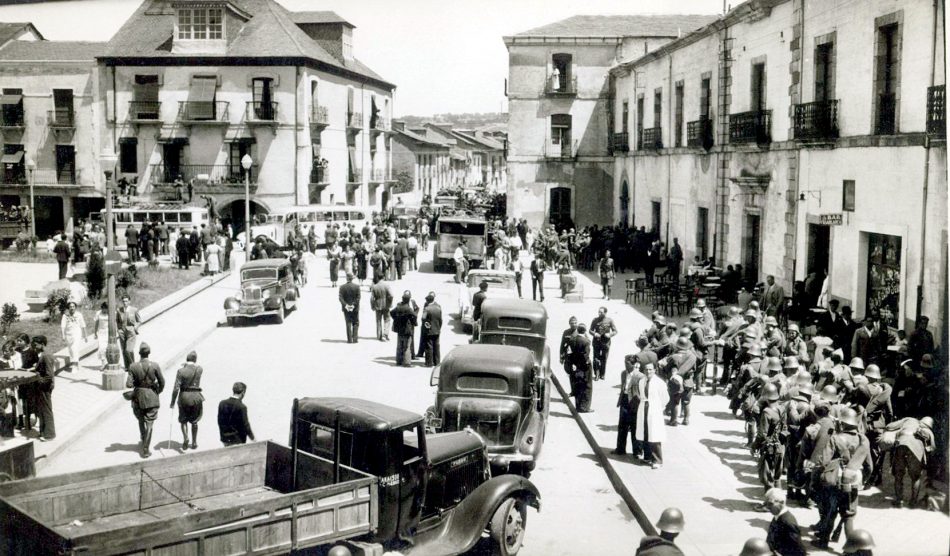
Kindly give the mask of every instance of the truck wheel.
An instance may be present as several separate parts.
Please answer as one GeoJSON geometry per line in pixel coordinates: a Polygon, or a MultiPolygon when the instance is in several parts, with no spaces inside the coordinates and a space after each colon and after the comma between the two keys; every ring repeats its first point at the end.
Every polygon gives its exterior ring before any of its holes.
{"type": "Polygon", "coordinates": [[[493,553],[499,556],[512,556],[518,553],[522,545],[526,523],[526,509],[523,501],[515,498],[509,498],[499,506],[491,520],[490,527],[490,533],[494,547],[493,553]]]}
{"type": "Polygon", "coordinates": [[[276,315],[276,320],[277,324],[283,324],[286,314],[285,306],[282,301],[279,306],[278,311],[276,315]]]}
{"type": "Polygon", "coordinates": [[[232,328],[236,327],[237,319],[234,317],[227,317],[227,322],[228,326],[232,328]]]}

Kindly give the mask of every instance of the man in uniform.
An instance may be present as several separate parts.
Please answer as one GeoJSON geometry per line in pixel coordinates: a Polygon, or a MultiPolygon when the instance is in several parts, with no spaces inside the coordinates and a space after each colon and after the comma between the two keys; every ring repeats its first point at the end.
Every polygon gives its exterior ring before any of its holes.
{"type": "Polygon", "coordinates": [[[684,518],[682,512],[673,506],[664,510],[655,526],[660,536],[646,536],[642,538],[639,546],[636,551],[636,556],[682,556],[683,552],[674,544],[675,539],[684,528],[684,518]]]}
{"type": "Polygon", "coordinates": [[[591,412],[590,406],[592,393],[593,371],[591,365],[591,344],[586,335],[586,324],[578,323],[575,334],[568,340],[570,352],[569,356],[573,368],[575,405],[579,413],[586,413],[591,412]]]}
{"type": "Polygon", "coordinates": [[[872,363],[867,366],[863,376],[867,383],[856,388],[852,395],[853,402],[861,408],[866,422],[866,435],[870,443],[874,470],[868,477],[865,484],[865,488],[880,484],[882,475],[882,469],[885,452],[880,448],[878,441],[887,424],[893,420],[894,413],[891,402],[891,397],[893,390],[890,384],[881,381],[882,377],[879,366],[872,363]]]}
{"type": "Polygon", "coordinates": [[[481,308],[482,304],[487,297],[488,283],[484,280],[479,283],[479,291],[474,294],[472,300],[473,333],[479,323],[481,315],[481,308]]]}
{"type": "Polygon", "coordinates": [[[247,387],[243,382],[235,382],[232,388],[232,396],[219,403],[217,420],[218,422],[220,438],[225,447],[229,446],[246,443],[247,439],[255,440],[249,421],[247,407],[242,401],[245,396],[247,387]]]}
{"type": "Polygon", "coordinates": [[[154,422],[157,418],[160,405],[159,395],[164,389],[165,381],[160,368],[158,364],[148,359],[150,354],[150,347],[144,341],[139,348],[140,360],[131,364],[129,369],[126,384],[126,388],[133,388],[131,400],[133,412],[138,422],[140,437],[141,458],[147,458],[151,456],[150,448],[154,422]]]}
{"type": "Polygon", "coordinates": [[[201,392],[200,382],[203,370],[201,366],[196,364],[197,356],[196,351],[191,351],[186,358],[186,362],[177,372],[171,400],[170,408],[174,409],[176,400],[178,401],[179,414],[178,418],[182,434],[182,450],[188,449],[189,444],[188,425],[191,429],[191,439],[190,446],[192,450],[197,449],[198,423],[202,417],[204,396],[201,392]]]}
{"type": "Polygon", "coordinates": [[[407,289],[402,296],[402,301],[390,312],[393,322],[393,331],[397,333],[396,366],[411,367],[411,343],[415,327],[418,323],[416,312],[413,308],[411,302],[411,293],[407,289]]]}
{"type": "Polygon", "coordinates": [[[426,367],[432,367],[440,364],[441,360],[440,349],[440,338],[442,322],[442,311],[441,307],[435,300],[435,293],[430,291],[426,297],[426,304],[423,311],[422,318],[422,336],[424,339],[424,344],[421,348],[424,352],[426,367]]]}
{"type": "Polygon", "coordinates": [[[571,316],[569,320],[569,328],[563,331],[559,351],[559,359],[569,380],[570,388],[569,396],[574,396],[575,386],[572,360],[570,357],[570,339],[576,332],[578,321],[575,316],[571,316]]]}
{"type": "Polygon", "coordinates": [[[600,307],[598,311],[598,316],[594,318],[590,326],[590,334],[592,338],[593,362],[593,370],[594,380],[603,380],[605,377],[605,371],[610,348],[611,338],[617,334],[617,329],[612,319],[607,316],[607,307],[600,307]]]}
{"type": "Polygon", "coordinates": [[[758,474],[763,487],[767,490],[778,487],[784,467],[784,456],[786,435],[785,422],[785,415],[779,403],[780,395],[778,387],[774,384],[770,383],[765,385],[763,389],[762,398],[765,404],[760,413],[760,417],[754,449],[758,452],[758,474]]]}
{"type": "Polygon", "coordinates": [[[371,288],[371,306],[375,313],[376,319],[377,339],[380,341],[388,341],[391,320],[390,315],[390,311],[392,307],[393,297],[391,290],[382,273],[378,274],[374,272],[373,281],[373,285],[371,288]]]}
{"type": "Polygon", "coordinates": [[[787,332],[785,340],[785,344],[781,354],[784,357],[796,357],[801,364],[806,365],[810,362],[810,358],[808,354],[807,344],[802,337],[799,325],[794,323],[788,323],[787,332]]]}
{"type": "Polygon", "coordinates": [[[348,272],[346,275],[346,283],[339,288],[338,297],[345,320],[347,343],[358,343],[359,313],[359,307],[361,295],[361,291],[358,285],[353,282],[354,275],[348,272]]]}
{"type": "Polygon", "coordinates": [[[668,372],[671,378],[668,382],[670,387],[670,415],[669,426],[678,426],[678,416],[680,405],[682,405],[683,425],[689,425],[689,407],[692,394],[696,386],[695,379],[697,360],[692,344],[687,336],[681,335],[676,341],[674,354],[668,360],[668,372]]]}
{"type": "Polygon", "coordinates": [[[785,455],[788,461],[787,496],[788,500],[798,500],[804,503],[808,500],[802,493],[806,487],[805,478],[802,467],[801,444],[807,427],[816,422],[817,418],[814,413],[810,402],[813,392],[810,382],[805,385],[799,386],[792,391],[792,397],[785,408],[785,427],[787,431],[787,435],[785,455]]]}

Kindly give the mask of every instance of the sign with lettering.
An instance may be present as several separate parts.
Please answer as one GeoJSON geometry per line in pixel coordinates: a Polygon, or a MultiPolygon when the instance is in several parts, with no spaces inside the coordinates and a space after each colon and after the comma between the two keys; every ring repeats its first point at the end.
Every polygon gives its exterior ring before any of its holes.
{"type": "Polygon", "coordinates": [[[842,225],[843,221],[843,217],[842,213],[831,213],[827,214],[823,214],[819,215],[819,224],[823,225],[836,226],[842,225]]]}

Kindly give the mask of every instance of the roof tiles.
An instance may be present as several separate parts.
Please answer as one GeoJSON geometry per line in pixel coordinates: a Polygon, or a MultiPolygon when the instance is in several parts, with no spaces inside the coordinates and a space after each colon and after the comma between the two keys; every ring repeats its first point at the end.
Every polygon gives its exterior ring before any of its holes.
{"type": "Polygon", "coordinates": [[[684,15],[673,14],[669,15],[578,15],[553,23],[515,34],[514,37],[605,37],[676,37],[690,32],[714,21],[719,16],[713,15],[684,15]]]}

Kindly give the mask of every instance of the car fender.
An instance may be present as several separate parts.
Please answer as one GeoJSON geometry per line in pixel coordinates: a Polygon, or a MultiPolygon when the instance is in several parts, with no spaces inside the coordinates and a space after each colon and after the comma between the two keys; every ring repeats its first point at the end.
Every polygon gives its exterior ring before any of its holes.
{"type": "Polygon", "coordinates": [[[285,300],[290,303],[292,303],[296,302],[297,298],[297,294],[296,290],[292,289],[291,289],[286,292],[285,296],[285,300]]]}
{"type": "Polygon", "coordinates": [[[419,533],[414,538],[414,545],[409,554],[416,556],[460,554],[471,550],[481,537],[495,512],[510,496],[522,499],[529,505],[540,511],[540,495],[535,485],[529,480],[517,475],[506,474],[495,477],[480,485],[450,512],[437,526],[419,533]]]}
{"type": "Polygon", "coordinates": [[[238,299],[232,296],[233,297],[227,297],[224,302],[224,310],[236,310],[240,308],[240,303],[238,299]]]}
{"type": "Polygon", "coordinates": [[[280,295],[275,294],[263,300],[263,303],[265,310],[277,310],[280,306],[282,299],[280,295]]]}

